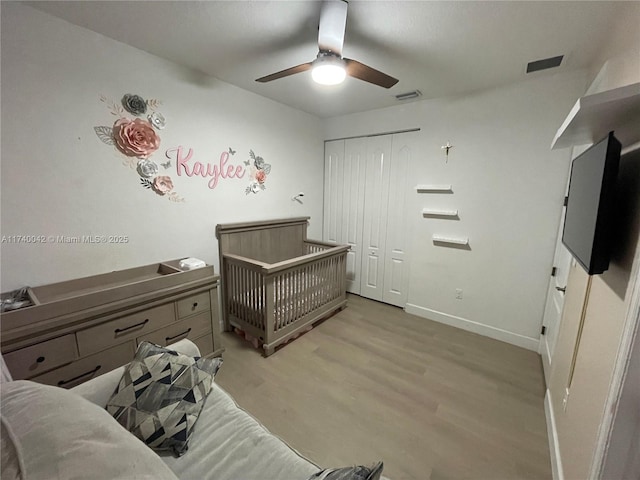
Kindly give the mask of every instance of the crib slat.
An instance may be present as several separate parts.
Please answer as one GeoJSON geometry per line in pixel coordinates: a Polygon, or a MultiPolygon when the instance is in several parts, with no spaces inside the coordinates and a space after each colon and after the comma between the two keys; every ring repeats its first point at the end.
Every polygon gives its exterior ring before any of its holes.
{"type": "Polygon", "coordinates": [[[250,323],[255,326],[257,322],[255,308],[255,293],[254,277],[253,272],[247,270],[245,274],[245,286],[247,298],[247,318],[250,319],[250,323]]]}
{"type": "Polygon", "coordinates": [[[292,321],[293,309],[293,299],[294,301],[293,294],[294,292],[292,284],[293,280],[292,272],[288,272],[286,275],[287,281],[286,279],[287,291],[286,298],[288,299],[286,307],[287,314],[286,312],[285,322],[284,326],[288,325],[292,321]]]}
{"type": "Polygon", "coordinates": [[[275,276],[270,276],[272,277],[267,277],[265,286],[266,290],[266,299],[272,304],[267,306],[272,308],[267,308],[265,317],[266,323],[265,321],[264,329],[265,333],[264,340],[268,344],[272,342],[273,338],[273,334],[275,331],[275,312],[273,298],[274,300],[274,286],[275,276]]]}
{"type": "Polygon", "coordinates": [[[275,328],[279,329],[282,317],[282,299],[283,295],[282,274],[274,275],[274,316],[275,328]]]}

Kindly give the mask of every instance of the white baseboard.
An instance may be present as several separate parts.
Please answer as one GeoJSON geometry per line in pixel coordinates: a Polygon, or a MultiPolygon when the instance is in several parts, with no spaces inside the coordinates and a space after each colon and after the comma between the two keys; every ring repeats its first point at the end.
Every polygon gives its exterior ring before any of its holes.
{"type": "Polygon", "coordinates": [[[555,418],[551,395],[550,391],[547,388],[544,401],[546,423],[547,427],[550,455],[552,470],[553,480],[564,480],[562,461],[559,446],[558,435],[556,427],[555,418]]]}
{"type": "Polygon", "coordinates": [[[541,356],[545,381],[548,386],[550,380],[551,360],[551,356],[548,345],[547,341],[547,337],[541,336],[538,352],[541,356]]]}
{"type": "Polygon", "coordinates": [[[406,304],[405,312],[432,320],[485,336],[537,352],[539,348],[539,339],[528,337],[459,317],[447,314],[423,307],[411,304],[406,304]]]}

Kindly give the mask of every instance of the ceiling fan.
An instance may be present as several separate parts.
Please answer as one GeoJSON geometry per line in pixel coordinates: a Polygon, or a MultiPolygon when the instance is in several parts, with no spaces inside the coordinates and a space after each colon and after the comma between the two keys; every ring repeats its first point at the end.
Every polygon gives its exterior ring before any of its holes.
{"type": "Polygon", "coordinates": [[[318,40],[319,53],[314,61],[302,64],[256,79],[257,82],[265,83],[312,69],[312,77],[318,83],[329,85],[341,83],[347,75],[385,88],[389,88],[396,84],[399,80],[355,60],[342,57],[342,50],[344,42],[348,4],[346,0],[325,0],[322,5],[320,17],[318,40]]]}

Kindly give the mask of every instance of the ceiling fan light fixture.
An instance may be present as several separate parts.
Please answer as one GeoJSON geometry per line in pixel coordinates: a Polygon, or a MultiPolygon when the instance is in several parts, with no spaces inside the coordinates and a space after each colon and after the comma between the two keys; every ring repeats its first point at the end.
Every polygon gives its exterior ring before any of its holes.
{"type": "Polygon", "coordinates": [[[324,85],[336,85],[342,83],[346,77],[346,72],[343,61],[338,57],[331,55],[319,55],[317,59],[313,62],[312,77],[315,82],[324,85]]]}

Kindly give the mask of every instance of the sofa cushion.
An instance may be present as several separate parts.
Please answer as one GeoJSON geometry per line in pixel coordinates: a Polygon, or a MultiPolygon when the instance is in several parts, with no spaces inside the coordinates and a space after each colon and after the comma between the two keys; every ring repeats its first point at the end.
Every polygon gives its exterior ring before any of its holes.
{"type": "Polygon", "coordinates": [[[179,456],[185,453],[188,447],[188,443],[208,395],[215,375],[222,363],[222,358],[210,359],[190,356],[143,341],[139,346],[134,359],[126,368],[118,387],[107,405],[107,410],[118,422],[153,449],[159,451],[168,450],[179,456]]]}
{"type": "Polygon", "coordinates": [[[63,479],[67,480],[88,478],[109,480],[122,479],[177,480],[175,476],[156,454],[123,428],[103,409],[74,393],[55,387],[38,384],[28,381],[15,381],[2,384],[1,401],[3,466],[1,476],[3,480],[14,479],[63,479]]]}

